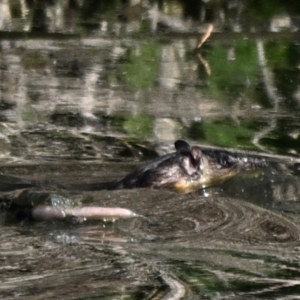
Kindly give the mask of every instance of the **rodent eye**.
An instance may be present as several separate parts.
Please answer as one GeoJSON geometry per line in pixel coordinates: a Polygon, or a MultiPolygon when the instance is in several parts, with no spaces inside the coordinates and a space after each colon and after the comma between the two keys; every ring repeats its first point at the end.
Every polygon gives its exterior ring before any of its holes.
{"type": "Polygon", "coordinates": [[[219,158],[218,162],[221,166],[225,167],[229,167],[231,164],[227,158],[226,157],[222,157],[220,158],[219,158]]]}

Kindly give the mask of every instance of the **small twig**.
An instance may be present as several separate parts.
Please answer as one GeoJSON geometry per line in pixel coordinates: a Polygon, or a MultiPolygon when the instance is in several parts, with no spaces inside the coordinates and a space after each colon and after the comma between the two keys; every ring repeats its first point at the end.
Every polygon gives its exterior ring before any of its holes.
{"type": "Polygon", "coordinates": [[[199,52],[197,55],[200,61],[204,67],[208,75],[211,75],[211,69],[209,64],[208,61],[207,62],[199,52]]]}
{"type": "Polygon", "coordinates": [[[214,25],[211,23],[209,23],[207,28],[206,30],[200,39],[198,43],[197,48],[200,48],[204,43],[210,36],[214,28],[214,25]]]}

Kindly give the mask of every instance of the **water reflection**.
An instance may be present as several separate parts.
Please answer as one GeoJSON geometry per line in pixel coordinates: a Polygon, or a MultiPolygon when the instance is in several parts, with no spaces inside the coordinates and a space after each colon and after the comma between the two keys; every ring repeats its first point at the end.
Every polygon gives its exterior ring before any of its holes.
{"type": "MultiPolygon", "coordinates": [[[[222,43],[216,43],[209,51],[186,61],[185,54],[188,50],[182,41],[164,45],[153,42],[134,45],[120,45],[120,41],[108,41],[84,39],[81,49],[69,56],[68,49],[75,44],[75,40],[66,42],[43,41],[43,45],[21,41],[14,45],[5,40],[1,42],[8,47],[3,51],[2,86],[3,86],[1,106],[3,156],[7,158],[20,155],[14,152],[14,148],[21,149],[25,160],[29,144],[31,155],[66,155],[69,148],[73,147],[72,141],[80,141],[82,148],[75,152],[82,156],[96,156],[98,151],[92,146],[95,139],[108,136],[141,140],[148,140],[165,143],[187,134],[193,139],[209,144],[253,150],[258,149],[288,154],[298,154],[297,116],[294,98],[285,99],[275,79],[275,75],[267,65],[265,44],[248,41],[242,41],[234,47],[235,58],[226,59],[227,51],[222,43]],[[45,148],[45,143],[49,138],[55,142],[45,148]],[[195,60],[200,56],[199,67],[195,70],[195,60]],[[55,145],[62,148],[58,151],[51,149],[55,145]],[[261,60],[256,52],[263,51],[261,60]],[[37,136],[42,139],[35,144],[37,136]],[[27,50],[21,50],[25,46],[27,50]]],[[[297,96],[296,92],[292,92],[288,95],[297,96]]],[[[293,83],[298,78],[293,75],[293,83]]]]}
{"type": "MultiPolygon", "coordinates": [[[[274,138],[281,145],[282,139],[294,141],[294,146],[286,148],[281,147],[275,150],[282,153],[298,153],[296,130],[298,125],[291,126],[287,124],[284,133],[281,133],[280,119],[288,114],[290,118],[297,118],[295,111],[297,92],[297,69],[290,77],[295,86],[288,94],[277,85],[275,74],[270,65],[280,53],[281,44],[256,42],[251,40],[241,40],[234,42],[228,47],[226,42],[217,42],[186,61],[186,53],[190,51],[189,46],[182,40],[171,42],[166,45],[155,42],[138,42],[134,45],[126,42],[101,39],[82,39],[82,47],[77,47],[70,57],[68,49],[76,45],[76,39],[65,42],[45,41],[19,41],[13,44],[6,40],[2,40],[3,48],[2,81],[3,88],[1,105],[3,109],[2,114],[4,136],[3,143],[7,149],[9,142],[7,136],[13,136],[12,124],[27,135],[33,135],[32,123],[37,124],[42,132],[46,121],[52,123],[52,128],[46,127],[50,134],[56,133],[76,138],[73,131],[64,127],[75,127],[78,133],[100,132],[104,135],[121,135],[124,131],[129,134],[129,138],[144,138],[158,140],[163,142],[172,140],[185,132],[191,132],[191,137],[210,144],[274,151],[274,138]],[[177,136],[158,136],[153,128],[167,117],[176,121],[177,136]],[[110,116],[110,125],[115,126],[115,132],[103,125],[102,119],[106,116],[110,116]],[[224,115],[229,118],[229,130],[217,123],[224,123],[224,115]],[[200,129],[195,131],[194,120],[201,120],[197,126],[200,129]],[[199,66],[195,70],[195,59],[199,66]],[[45,112],[45,103],[49,104],[45,112]],[[271,112],[273,117],[267,117],[271,112]],[[199,130],[206,134],[199,134],[199,130]],[[17,82],[17,86],[12,83],[17,82]]],[[[289,64],[281,58],[280,74],[284,74],[284,69],[298,65],[297,60],[289,64]]],[[[291,43],[289,47],[297,52],[296,44],[291,43]]],[[[289,52],[285,52],[285,60],[290,59],[289,52]]],[[[165,133],[173,129],[165,128],[165,133]]],[[[164,124],[168,126],[170,122],[164,124]]]]}
{"type": "Polygon", "coordinates": [[[34,223],[28,220],[19,221],[13,213],[2,210],[7,203],[1,202],[0,291],[2,298],[61,298],[84,299],[91,297],[141,299],[193,299],[197,297],[239,299],[275,298],[290,299],[299,293],[299,159],[299,27],[299,4],[268,1],[237,1],[31,1],[0,1],[0,54],[1,60],[0,119],[1,195],[8,183],[2,179],[10,175],[23,179],[18,188],[28,188],[31,179],[49,182],[40,192],[45,194],[54,193],[81,204],[123,207],[143,216],[114,222],[89,221],[81,223],[75,219],[44,223],[34,223]],[[56,189],[54,183],[60,182],[73,184],[95,182],[119,178],[131,171],[140,161],[154,158],[173,149],[173,142],[180,137],[188,137],[193,144],[228,147],[245,151],[261,151],[270,158],[272,164],[261,172],[240,176],[221,186],[184,196],[162,191],[141,190],[137,191],[67,192],[56,189]]]}

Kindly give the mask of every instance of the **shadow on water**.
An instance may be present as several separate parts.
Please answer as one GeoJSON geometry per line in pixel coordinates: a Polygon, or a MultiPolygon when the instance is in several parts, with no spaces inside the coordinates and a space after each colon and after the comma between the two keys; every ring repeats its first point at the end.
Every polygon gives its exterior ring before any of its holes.
{"type": "Polygon", "coordinates": [[[300,76],[299,45],[300,7],[298,3],[266,0],[263,5],[257,1],[0,1],[0,86],[0,299],[93,299],[294,299],[300,294],[299,252],[300,229],[299,209],[299,130],[300,76]],[[254,151],[270,160],[269,166],[241,174],[218,186],[184,195],[162,190],[150,189],[103,191],[67,189],[62,187],[104,182],[122,178],[141,163],[173,151],[173,142],[182,137],[202,147],[224,147],[247,154],[254,151]],[[32,207],[43,204],[53,206],[63,213],[79,206],[121,207],[133,213],[129,218],[90,220],[60,214],[60,220],[36,223],[30,217],[32,207]]]}

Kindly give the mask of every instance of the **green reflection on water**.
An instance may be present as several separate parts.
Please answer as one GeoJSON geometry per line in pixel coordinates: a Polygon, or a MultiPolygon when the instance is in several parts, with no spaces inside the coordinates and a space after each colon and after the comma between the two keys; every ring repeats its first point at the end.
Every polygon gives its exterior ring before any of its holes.
{"type": "Polygon", "coordinates": [[[197,267],[187,266],[183,266],[177,269],[178,275],[181,280],[187,283],[195,293],[203,295],[212,296],[217,293],[232,292],[239,292],[254,291],[263,289],[272,286],[272,283],[257,282],[252,280],[242,279],[237,279],[240,274],[245,276],[250,275],[249,272],[245,272],[236,268],[231,268],[229,272],[232,275],[236,275],[235,279],[230,279],[225,282],[212,272],[197,267]]]}
{"type": "Polygon", "coordinates": [[[29,108],[25,109],[21,112],[21,117],[22,121],[27,122],[37,122],[38,120],[38,112],[33,109],[29,108]]]}
{"type": "Polygon", "coordinates": [[[152,42],[141,45],[138,49],[131,49],[128,53],[128,58],[129,62],[125,63],[121,68],[124,75],[125,73],[125,80],[131,87],[138,88],[150,88],[154,86],[157,77],[159,66],[160,50],[159,45],[153,42],[152,42]]]}
{"type": "Polygon", "coordinates": [[[193,123],[189,130],[188,134],[190,138],[197,140],[205,141],[205,143],[212,144],[217,146],[226,147],[234,147],[252,150],[256,148],[251,141],[255,130],[249,127],[247,123],[235,124],[232,120],[222,119],[218,120],[210,119],[206,119],[200,123],[193,123]]]}
{"type": "Polygon", "coordinates": [[[227,290],[225,283],[220,280],[216,275],[209,271],[194,267],[187,266],[183,266],[180,268],[178,268],[178,274],[181,280],[189,284],[189,285],[196,293],[207,294],[213,294],[217,292],[221,292],[227,290]]]}
{"type": "Polygon", "coordinates": [[[270,67],[279,68],[284,68],[288,67],[289,52],[289,48],[288,48],[286,43],[273,41],[269,41],[271,42],[266,43],[265,48],[268,64],[270,67]]]}
{"type": "Polygon", "coordinates": [[[137,115],[135,116],[130,116],[124,121],[123,126],[124,130],[132,137],[140,140],[144,140],[148,137],[150,137],[153,131],[153,127],[152,120],[150,117],[141,115],[137,115]]]}
{"type": "Polygon", "coordinates": [[[231,100],[238,100],[238,97],[245,96],[245,94],[249,96],[254,92],[255,85],[258,79],[259,71],[258,59],[257,54],[255,41],[251,40],[238,40],[229,46],[221,42],[215,43],[213,48],[209,52],[206,57],[211,67],[211,74],[209,78],[209,83],[207,91],[213,98],[231,100]]]}
{"type": "Polygon", "coordinates": [[[221,272],[224,273],[220,279],[217,275],[220,271],[213,272],[206,270],[196,266],[183,265],[175,269],[178,276],[183,282],[187,283],[194,293],[208,296],[209,299],[218,293],[225,294],[223,293],[242,292],[258,292],[267,289],[271,288],[275,284],[272,282],[268,282],[260,281],[260,279],[257,275],[242,269],[234,268],[223,269],[221,272]],[[226,273],[230,273],[230,277],[223,281],[223,277],[226,278],[226,273]],[[233,276],[232,280],[229,278],[233,276]],[[246,278],[249,276],[249,279],[246,278]],[[253,279],[256,277],[256,280],[253,279]]]}

